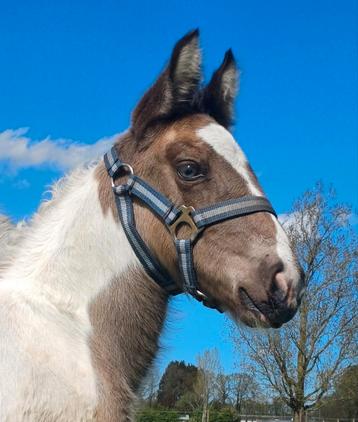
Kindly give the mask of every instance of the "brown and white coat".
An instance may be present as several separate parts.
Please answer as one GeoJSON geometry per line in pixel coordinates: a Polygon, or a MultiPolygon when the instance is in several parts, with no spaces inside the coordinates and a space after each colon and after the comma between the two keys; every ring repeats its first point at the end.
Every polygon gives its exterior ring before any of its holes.
{"type": "MultiPolygon", "coordinates": [[[[169,299],[165,292],[145,274],[130,246],[119,222],[109,178],[102,161],[88,168],[77,170],[60,181],[53,189],[53,199],[42,206],[30,225],[22,230],[15,252],[12,244],[0,265],[0,420],[12,422],[25,421],[131,421],[131,405],[140,382],[156,353],[169,299]]],[[[237,72],[233,56],[230,51],[208,85],[201,87],[200,54],[197,31],[193,31],[178,42],[167,67],[133,112],[131,128],[115,144],[122,158],[133,166],[137,174],[178,205],[185,204],[200,208],[213,203],[249,194],[264,195],[243,153],[229,131],[236,88],[237,72]],[[187,162],[202,173],[198,177],[185,180],[177,169],[187,162]]],[[[274,217],[267,213],[257,213],[209,227],[198,241],[193,255],[201,290],[217,300],[234,319],[243,321],[250,325],[277,326],[291,318],[298,306],[302,288],[299,270],[285,233],[274,217]]],[[[180,285],[174,247],[170,236],[161,222],[143,205],[134,203],[138,230],[161,263],[180,285]]]]}

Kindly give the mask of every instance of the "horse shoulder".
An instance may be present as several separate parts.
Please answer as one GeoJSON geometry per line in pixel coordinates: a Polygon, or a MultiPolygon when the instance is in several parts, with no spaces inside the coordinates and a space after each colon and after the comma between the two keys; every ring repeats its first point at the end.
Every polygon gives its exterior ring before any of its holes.
{"type": "Polygon", "coordinates": [[[17,421],[95,421],[97,398],[96,380],[85,335],[79,324],[74,323],[68,315],[62,315],[50,304],[34,302],[30,295],[4,281],[0,285],[0,401],[0,420],[17,421]]]}

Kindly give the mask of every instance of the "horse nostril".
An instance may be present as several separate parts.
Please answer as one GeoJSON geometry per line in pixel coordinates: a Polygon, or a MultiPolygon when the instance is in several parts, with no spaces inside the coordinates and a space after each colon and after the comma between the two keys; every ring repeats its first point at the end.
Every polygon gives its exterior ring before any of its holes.
{"type": "Polygon", "coordinates": [[[287,280],[283,272],[281,271],[279,272],[278,272],[273,276],[270,293],[275,297],[281,301],[282,301],[288,297],[290,288],[290,284],[287,280]]]}
{"type": "Polygon", "coordinates": [[[297,308],[296,301],[292,299],[293,291],[292,281],[286,277],[283,271],[278,271],[273,277],[270,291],[268,293],[268,306],[266,309],[267,313],[266,315],[271,322],[273,327],[278,327],[291,319],[295,315],[297,308]]]}

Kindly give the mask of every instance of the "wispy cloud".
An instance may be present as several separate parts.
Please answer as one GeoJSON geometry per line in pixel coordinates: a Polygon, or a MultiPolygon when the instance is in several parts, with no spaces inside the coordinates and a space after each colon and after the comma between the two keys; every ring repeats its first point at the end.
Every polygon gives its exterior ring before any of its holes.
{"type": "MultiPolygon", "coordinates": [[[[299,232],[303,229],[307,232],[313,232],[315,223],[316,222],[307,215],[302,216],[299,212],[293,212],[289,213],[278,214],[278,218],[285,230],[294,229],[299,232]]],[[[358,225],[358,214],[354,212],[348,212],[350,213],[340,215],[337,220],[336,216],[336,222],[343,226],[345,226],[349,224],[354,226],[358,225]]]]}
{"type": "Polygon", "coordinates": [[[20,169],[32,167],[53,167],[59,170],[65,171],[73,168],[80,164],[90,161],[97,158],[105,152],[111,145],[118,135],[102,138],[91,144],[86,144],[67,139],[54,139],[48,138],[41,140],[33,140],[27,136],[28,128],[21,128],[16,130],[11,129],[0,132],[0,161],[5,168],[11,172],[15,172],[20,169]]]}
{"type": "Polygon", "coordinates": [[[28,189],[30,186],[30,184],[28,180],[26,179],[19,179],[21,180],[17,180],[13,185],[16,189],[21,190],[28,189]]]}
{"type": "Polygon", "coordinates": [[[287,213],[279,214],[278,217],[279,222],[284,226],[289,226],[295,223],[296,218],[296,214],[293,212],[291,213],[287,213]]]}

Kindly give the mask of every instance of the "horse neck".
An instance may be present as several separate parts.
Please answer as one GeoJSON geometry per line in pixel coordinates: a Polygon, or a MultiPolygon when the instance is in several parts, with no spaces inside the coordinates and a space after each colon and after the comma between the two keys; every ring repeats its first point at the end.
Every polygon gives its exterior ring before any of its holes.
{"type": "Polygon", "coordinates": [[[141,271],[130,269],[118,279],[114,279],[109,288],[103,291],[90,307],[90,316],[93,329],[90,342],[93,364],[99,380],[100,401],[97,409],[99,420],[104,421],[122,421],[133,420],[130,418],[134,396],[139,386],[155,356],[158,349],[158,339],[164,322],[167,304],[167,295],[159,286],[149,280],[141,271]]]}
{"type": "MultiPolygon", "coordinates": [[[[147,284],[156,287],[154,282],[146,278],[118,220],[118,216],[111,212],[106,212],[101,203],[101,191],[105,191],[108,203],[114,203],[113,193],[110,186],[110,180],[107,175],[98,179],[98,172],[104,172],[104,165],[102,161],[95,167],[77,171],[64,178],[53,190],[53,199],[43,205],[26,232],[24,238],[16,252],[16,257],[7,271],[2,274],[2,279],[15,288],[28,293],[35,299],[44,299],[62,311],[70,314],[87,314],[91,304],[95,302],[102,292],[112,288],[115,279],[122,288],[131,290],[130,284],[120,283],[121,278],[127,279],[130,272],[135,273],[136,285],[147,284]]],[[[126,295],[128,301],[135,300],[139,303],[149,299],[138,295],[134,296],[128,291],[126,295]]],[[[162,291],[154,289],[150,300],[156,302],[155,297],[159,295],[161,301],[162,291]]]]}
{"type": "Polygon", "coordinates": [[[41,291],[42,296],[59,306],[64,306],[75,309],[87,306],[91,300],[116,274],[120,274],[127,266],[136,265],[135,258],[125,239],[123,231],[110,215],[103,215],[98,199],[97,184],[94,174],[94,168],[79,170],[61,180],[53,189],[53,198],[48,202],[44,203],[28,228],[23,240],[20,245],[10,268],[2,277],[7,280],[15,279],[23,291],[31,288],[31,292],[41,291]]]}
{"type": "Polygon", "coordinates": [[[126,387],[114,389],[118,391],[131,391],[136,388],[141,377],[156,352],[158,338],[166,314],[167,296],[162,289],[146,276],[128,242],[116,214],[109,209],[114,209],[114,200],[109,179],[102,162],[96,167],[76,172],[64,179],[54,190],[53,199],[44,204],[29,227],[10,267],[2,276],[2,280],[12,289],[20,290],[26,297],[45,305],[49,303],[63,315],[68,315],[69,324],[79,322],[86,339],[90,332],[89,345],[103,392],[113,396],[113,388],[107,390],[108,382],[112,386],[126,380],[126,387]],[[105,210],[104,201],[110,206],[105,210]]]}
{"type": "MultiPolygon", "coordinates": [[[[147,369],[154,357],[158,347],[158,339],[165,319],[168,297],[164,290],[148,278],[141,266],[130,266],[112,279],[110,285],[105,289],[92,301],[89,310],[92,327],[91,340],[91,347],[95,366],[100,378],[100,384],[103,400],[99,410],[102,420],[123,420],[117,417],[130,408],[129,403],[133,400],[132,392],[136,390],[147,369]],[[102,414],[103,409],[112,412],[102,414]]],[[[113,197],[112,189],[104,165],[100,164],[96,170],[96,178],[98,182],[99,199],[103,213],[115,220],[118,226],[118,215],[113,197]]]]}

